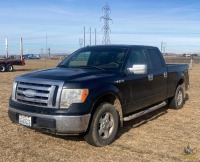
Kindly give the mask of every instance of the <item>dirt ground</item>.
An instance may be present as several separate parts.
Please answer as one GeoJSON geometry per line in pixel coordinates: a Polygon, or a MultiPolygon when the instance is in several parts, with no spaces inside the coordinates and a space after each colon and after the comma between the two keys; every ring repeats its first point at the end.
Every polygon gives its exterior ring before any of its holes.
{"type": "Polygon", "coordinates": [[[89,161],[116,161],[149,162],[154,162],[159,161],[163,162],[184,161],[200,161],[200,101],[200,65],[195,64],[193,68],[190,72],[190,84],[189,99],[185,104],[184,108],[180,110],[173,110],[164,108],[139,118],[130,122],[126,122],[123,128],[119,129],[116,140],[109,146],[99,148],[91,146],[84,141],[83,137],[76,137],[70,136],[60,137],[48,135],[10,122],[7,114],[9,97],[10,97],[12,86],[12,82],[15,76],[34,70],[38,69],[51,67],[56,65],[58,61],[47,61],[42,60],[36,61],[27,61],[25,67],[15,67],[15,71],[10,73],[0,73],[0,154],[0,162],[29,162],[33,161],[44,162],[48,162],[89,161]],[[188,155],[184,154],[184,149],[189,145],[193,149],[192,154],[188,155]]]}

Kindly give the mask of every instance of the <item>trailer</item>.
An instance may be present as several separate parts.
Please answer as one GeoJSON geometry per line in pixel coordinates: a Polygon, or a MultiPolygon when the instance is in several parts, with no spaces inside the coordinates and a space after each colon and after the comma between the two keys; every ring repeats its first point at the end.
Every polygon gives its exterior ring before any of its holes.
{"type": "Polygon", "coordinates": [[[11,72],[15,69],[13,67],[14,65],[18,65],[22,66],[25,65],[25,61],[23,57],[23,47],[22,38],[20,38],[20,58],[18,59],[19,58],[9,57],[8,54],[8,42],[7,37],[5,41],[6,51],[6,57],[1,59],[0,57],[0,72],[11,72]]]}
{"type": "Polygon", "coordinates": [[[6,58],[4,59],[0,59],[0,72],[7,72],[5,71],[10,72],[12,72],[14,70],[13,65],[17,65],[21,66],[25,65],[25,60],[23,59],[14,59],[6,58]]]}

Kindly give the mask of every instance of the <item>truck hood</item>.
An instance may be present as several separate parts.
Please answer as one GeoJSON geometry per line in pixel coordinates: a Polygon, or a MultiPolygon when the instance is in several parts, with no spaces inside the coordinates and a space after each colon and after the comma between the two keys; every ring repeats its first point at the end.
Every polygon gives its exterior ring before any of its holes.
{"type": "Polygon", "coordinates": [[[117,75],[116,74],[116,73],[108,71],[104,71],[92,69],[87,69],[69,68],[61,68],[57,67],[57,68],[48,69],[37,71],[31,72],[23,75],[20,77],[31,78],[35,78],[55,80],[59,80],[67,82],[78,82],[83,81],[94,80],[105,78],[111,78],[117,75]]]}

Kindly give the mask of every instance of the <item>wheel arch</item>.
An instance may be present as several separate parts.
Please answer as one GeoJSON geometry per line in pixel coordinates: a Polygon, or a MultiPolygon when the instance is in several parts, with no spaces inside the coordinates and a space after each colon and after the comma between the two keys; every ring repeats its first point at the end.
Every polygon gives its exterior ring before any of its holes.
{"type": "Polygon", "coordinates": [[[121,128],[123,125],[123,114],[121,100],[119,96],[115,93],[111,91],[107,91],[103,93],[98,96],[93,103],[91,114],[93,115],[96,110],[101,104],[105,103],[109,103],[113,105],[118,113],[119,117],[119,123],[121,128]]]}
{"type": "Polygon", "coordinates": [[[181,73],[177,78],[176,90],[178,86],[181,85],[183,88],[185,94],[186,87],[185,82],[185,77],[183,73],[181,73]]]}
{"type": "Polygon", "coordinates": [[[186,90],[185,79],[183,78],[181,78],[178,83],[177,86],[177,88],[180,84],[182,86],[184,95],[184,99],[186,96],[186,90]]]}

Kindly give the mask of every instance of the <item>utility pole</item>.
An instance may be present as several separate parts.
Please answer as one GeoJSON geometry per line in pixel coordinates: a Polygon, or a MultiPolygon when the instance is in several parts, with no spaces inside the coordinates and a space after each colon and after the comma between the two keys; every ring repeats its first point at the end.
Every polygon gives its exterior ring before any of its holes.
{"type": "Polygon", "coordinates": [[[5,46],[6,54],[6,58],[8,58],[8,39],[6,37],[5,42],[5,46]]]}
{"type": "Polygon", "coordinates": [[[50,55],[50,48],[49,46],[48,51],[49,57],[50,55]]]}
{"type": "Polygon", "coordinates": [[[23,42],[21,37],[20,39],[20,49],[21,59],[23,59],[23,42]]]}
{"type": "Polygon", "coordinates": [[[50,54],[50,48],[49,46],[48,51],[49,59],[51,59],[50,54]]]}
{"type": "Polygon", "coordinates": [[[46,33],[46,55],[48,53],[48,49],[47,44],[48,43],[47,40],[47,31],[46,33]]]}
{"type": "Polygon", "coordinates": [[[109,15],[109,14],[111,11],[109,6],[106,2],[106,4],[102,9],[104,13],[104,16],[101,17],[100,20],[103,19],[104,19],[104,25],[102,29],[104,32],[104,34],[102,44],[110,44],[110,39],[109,34],[111,30],[110,29],[109,25],[109,21],[113,21],[112,20],[109,15]]]}

